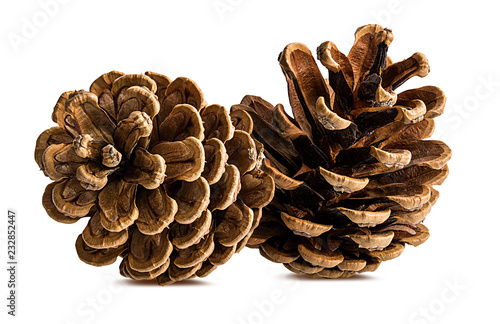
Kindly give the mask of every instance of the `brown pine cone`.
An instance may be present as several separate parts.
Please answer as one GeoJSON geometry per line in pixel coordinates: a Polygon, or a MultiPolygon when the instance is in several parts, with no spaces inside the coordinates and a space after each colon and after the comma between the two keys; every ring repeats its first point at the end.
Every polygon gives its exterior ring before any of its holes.
{"type": "Polygon", "coordinates": [[[429,232],[422,222],[438,198],[438,192],[431,186],[441,184],[448,175],[447,161],[451,158],[451,151],[442,141],[426,140],[434,130],[434,118],[442,114],[446,100],[442,91],[433,85],[409,90],[397,94],[393,91],[413,76],[425,77],[430,69],[424,54],[416,53],[409,58],[394,64],[387,55],[388,47],[393,38],[392,32],[377,25],[366,25],[356,31],[354,44],[347,57],[330,41],[320,45],[317,52],[319,61],[328,69],[328,79],[324,79],[309,49],[304,44],[294,43],[287,46],[278,58],[288,84],[289,98],[294,117],[288,116],[282,105],[273,106],[259,97],[246,96],[240,105],[232,106],[232,112],[245,111],[254,119],[253,137],[264,145],[266,158],[261,168],[275,179],[276,187],[275,197],[270,205],[264,209],[261,222],[248,242],[248,246],[259,248],[262,255],[272,261],[282,263],[291,271],[315,277],[331,278],[348,277],[356,273],[376,270],[381,262],[399,257],[406,244],[417,246],[429,238],[429,232]]]}
{"type": "MultiPolygon", "coordinates": [[[[58,222],[73,223],[88,216],[88,224],[76,242],[76,250],[81,260],[96,267],[114,263],[118,256],[124,257],[119,268],[122,275],[137,280],[157,278],[158,284],[163,285],[190,278],[206,276],[218,266],[228,261],[232,255],[246,244],[248,236],[256,226],[261,216],[261,209],[272,200],[274,185],[272,178],[254,168],[260,163],[256,145],[248,133],[232,126],[232,117],[223,106],[206,104],[202,92],[194,82],[186,78],[178,78],[172,81],[165,76],[151,72],[127,75],[114,71],[103,75],[93,82],[89,91],[71,91],[63,93],[55,106],[52,118],[59,125],[43,132],[36,142],[35,159],[44,174],[54,181],[48,185],[43,196],[43,205],[49,215],[58,222]]],[[[242,125],[250,121],[240,121],[242,125]]]]}

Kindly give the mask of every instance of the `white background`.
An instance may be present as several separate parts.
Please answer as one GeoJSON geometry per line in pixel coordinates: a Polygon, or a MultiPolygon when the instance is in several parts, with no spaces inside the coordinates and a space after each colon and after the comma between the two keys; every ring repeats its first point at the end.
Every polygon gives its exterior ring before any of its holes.
{"type": "Polygon", "coordinates": [[[497,169],[500,86],[498,9],[493,7],[493,1],[266,1],[262,0],[128,1],[25,0],[2,2],[0,9],[1,173],[0,268],[5,269],[7,208],[17,209],[19,219],[19,273],[18,318],[6,316],[7,273],[3,269],[0,278],[0,310],[2,323],[31,323],[38,322],[62,324],[109,323],[381,323],[498,323],[499,288],[497,240],[500,216],[497,206],[499,173],[497,169]],[[419,248],[408,247],[398,259],[384,263],[376,272],[344,280],[313,280],[294,275],[281,266],[264,260],[256,250],[246,249],[206,278],[192,280],[166,287],[133,282],[118,276],[118,263],[97,269],[80,262],[74,249],[74,241],[85,225],[85,220],[72,225],[59,224],[48,217],[41,204],[42,192],[49,181],[38,169],[33,157],[36,137],[44,130],[54,125],[49,117],[60,92],[87,88],[100,74],[114,69],[136,74],[151,70],[175,77],[184,76],[194,79],[204,92],[208,103],[218,103],[228,107],[239,102],[245,94],[258,94],[274,104],[280,102],[288,106],[285,81],[277,61],[278,53],[291,41],[304,42],[313,52],[322,41],[331,40],[346,54],[352,44],[354,29],[367,23],[378,23],[393,30],[395,38],[388,52],[396,62],[418,51],[425,53],[431,64],[431,74],[424,79],[413,78],[403,88],[436,85],[444,90],[448,98],[446,113],[438,119],[435,137],[446,141],[455,154],[449,164],[451,172],[445,184],[438,188],[441,197],[424,223],[431,231],[431,238],[419,248]]]}

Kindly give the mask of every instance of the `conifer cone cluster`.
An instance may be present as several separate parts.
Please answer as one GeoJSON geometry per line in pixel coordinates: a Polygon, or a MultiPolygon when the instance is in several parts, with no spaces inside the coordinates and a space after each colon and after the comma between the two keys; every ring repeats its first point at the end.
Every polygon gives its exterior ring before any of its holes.
{"type": "Polygon", "coordinates": [[[264,146],[266,158],[260,168],[273,177],[276,187],[274,200],[263,210],[261,222],[248,242],[248,247],[259,247],[261,255],[274,262],[283,263],[286,268],[294,272],[320,278],[345,278],[357,273],[376,270],[382,261],[394,259],[402,253],[406,244],[417,246],[428,240],[429,232],[422,222],[438,198],[438,193],[432,186],[442,184],[448,173],[447,161],[451,158],[451,151],[442,141],[428,140],[434,129],[434,118],[442,114],[446,100],[442,90],[434,86],[425,86],[396,94],[395,90],[413,76],[425,77],[429,71],[428,61],[422,53],[416,53],[406,59],[395,63],[387,56],[388,48],[393,39],[392,32],[377,25],[365,25],[356,31],[354,44],[347,56],[340,52],[333,42],[325,42],[317,49],[317,58],[328,71],[328,79],[323,77],[310,50],[304,44],[294,43],[287,46],[278,58],[287,81],[289,98],[293,117],[288,115],[281,104],[274,106],[259,97],[246,96],[240,104],[232,107],[232,112],[245,111],[253,120],[253,137],[264,146]]]}
{"type": "Polygon", "coordinates": [[[249,235],[258,224],[263,207],[271,201],[274,190],[273,178],[258,170],[261,154],[257,145],[245,129],[250,129],[252,121],[241,117],[241,113],[231,114],[221,105],[207,105],[201,91],[194,82],[186,78],[178,78],[172,81],[165,76],[150,72],[144,74],[129,74],[113,71],[103,75],[93,82],[89,91],[69,91],[62,94],[54,108],[52,119],[58,125],[43,132],[36,142],[35,159],[41,169],[53,182],[48,185],[43,196],[43,204],[49,216],[59,222],[71,224],[85,217],[89,222],[75,243],[80,260],[97,267],[114,263],[118,257],[122,257],[120,271],[123,276],[138,280],[157,278],[159,284],[164,285],[185,279],[206,276],[218,266],[228,261],[233,254],[245,246],[249,235]]]}

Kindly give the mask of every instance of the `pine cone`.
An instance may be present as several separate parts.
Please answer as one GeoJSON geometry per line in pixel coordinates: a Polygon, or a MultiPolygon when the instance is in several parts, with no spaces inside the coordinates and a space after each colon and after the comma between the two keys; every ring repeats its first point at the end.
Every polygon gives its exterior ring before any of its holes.
{"type": "Polygon", "coordinates": [[[49,215],[58,222],[73,223],[88,216],[88,224],[76,242],[76,250],[81,260],[96,267],[114,263],[118,256],[124,257],[119,268],[122,275],[137,280],[157,278],[158,284],[163,285],[190,278],[206,276],[218,266],[228,261],[232,255],[246,244],[248,235],[258,224],[262,208],[272,200],[274,185],[272,178],[254,168],[260,163],[256,145],[248,133],[233,126],[232,117],[224,107],[217,105],[206,106],[202,92],[194,82],[186,78],[178,78],[171,82],[166,76],[150,72],[145,75],[135,74],[126,75],[120,72],[112,71],[101,76],[92,84],[89,91],[71,91],[63,93],[55,106],[52,118],[59,125],[43,132],[36,142],[35,159],[44,174],[54,181],[48,185],[43,196],[43,205],[49,215]]]}
{"type": "Polygon", "coordinates": [[[449,172],[446,164],[452,152],[442,141],[426,140],[434,130],[434,117],[441,115],[445,104],[445,96],[439,88],[430,85],[396,94],[395,90],[412,76],[426,77],[430,69],[424,54],[418,53],[400,62],[394,63],[387,56],[388,46],[393,38],[392,32],[377,25],[366,25],[356,31],[354,44],[347,57],[330,41],[320,45],[317,52],[319,61],[328,69],[328,79],[324,79],[309,49],[304,44],[294,43],[287,46],[278,58],[288,84],[289,98],[294,117],[288,116],[282,105],[273,106],[260,97],[246,96],[240,105],[232,106],[232,112],[245,111],[254,119],[253,137],[265,146],[265,157],[261,169],[273,177],[277,186],[273,202],[264,209],[261,222],[248,242],[248,246],[259,248],[262,255],[272,261],[282,263],[291,271],[315,277],[331,278],[348,277],[356,273],[376,270],[381,262],[398,257],[407,243],[416,246],[427,240],[429,232],[422,222],[438,198],[438,192],[431,186],[441,184],[449,172]]]}

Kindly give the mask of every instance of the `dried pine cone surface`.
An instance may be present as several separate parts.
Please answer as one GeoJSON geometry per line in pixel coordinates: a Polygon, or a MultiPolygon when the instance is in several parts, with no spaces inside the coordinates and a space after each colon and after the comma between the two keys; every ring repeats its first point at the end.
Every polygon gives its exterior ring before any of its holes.
{"type": "Polygon", "coordinates": [[[92,83],[89,91],[69,91],[62,94],[54,108],[52,119],[58,125],[43,132],[36,141],[35,159],[40,168],[53,182],[47,186],[43,196],[43,205],[50,217],[59,222],[72,223],[84,218],[89,222],[75,243],[79,258],[90,265],[101,266],[112,264],[121,256],[120,272],[123,276],[137,280],[155,279],[162,286],[186,279],[205,276],[230,259],[233,254],[243,248],[262,215],[262,208],[271,201],[274,191],[273,178],[257,169],[262,155],[249,133],[243,130],[252,122],[233,116],[221,105],[207,105],[200,89],[191,79],[181,77],[171,81],[168,77],[155,73],[129,74],[113,71],[101,76],[92,83]]]}
{"type": "Polygon", "coordinates": [[[246,96],[240,104],[232,107],[232,113],[247,114],[254,120],[252,136],[265,147],[265,157],[261,169],[273,177],[276,187],[275,198],[263,211],[261,222],[248,242],[248,246],[259,248],[262,255],[273,262],[282,263],[290,271],[319,278],[346,278],[358,273],[376,270],[381,262],[399,257],[407,244],[418,246],[427,240],[430,231],[422,224],[440,194],[432,186],[442,184],[448,174],[447,162],[451,156],[451,151],[442,141],[428,140],[435,127],[434,118],[442,114],[446,100],[442,90],[432,85],[396,93],[398,87],[413,76],[425,77],[429,71],[428,61],[422,53],[415,53],[410,58],[394,63],[387,55],[388,47],[393,39],[392,32],[377,25],[365,25],[356,31],[354,45],[347,56],[341,53],[333,42],[324,42],[317,50],[318,61],[328,69],[328,78],[324,79],[311,52],[304,44],[290,43],[279,56],[279,62],[288,83],[288,91],[293,117],[288,115],[281,104],[274,107],[260,97],[246,96]]]}

